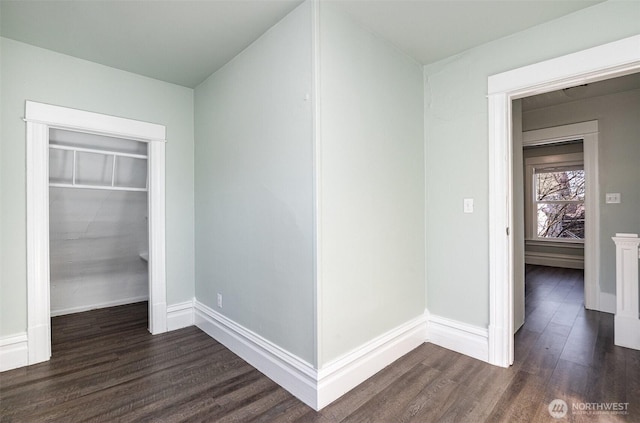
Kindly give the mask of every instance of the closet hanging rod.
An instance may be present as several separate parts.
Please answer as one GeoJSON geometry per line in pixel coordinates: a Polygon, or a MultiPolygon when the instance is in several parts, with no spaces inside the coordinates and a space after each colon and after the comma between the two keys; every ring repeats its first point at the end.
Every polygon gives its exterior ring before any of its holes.
{"type": "Polygon", "coordinates": [[[101,190],[124,191],[146,192],[149,190],[146,188],[124,187],[115,186],[99,185],[88,185],[76,184],[54,183],[49,183],[49,187],[72,188],[86,189],[101,190]]]}
{"type": "Polygon", "coordinates": [[[111,155],[141,159],[146,159],[149,157],[146,155],[120,152],[103,150],[67,146],[55,144],[49,144],[49,148],[60,150],[73,151],[91,153],[106,155],[111,155]]]}

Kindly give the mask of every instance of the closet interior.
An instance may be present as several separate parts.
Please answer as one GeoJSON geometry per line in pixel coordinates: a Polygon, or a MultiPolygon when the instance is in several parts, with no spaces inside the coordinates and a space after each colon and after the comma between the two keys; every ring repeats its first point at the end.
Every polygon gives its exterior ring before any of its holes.
{"type": "Polygon", "coordinates": [[[50,316],[55,316],[148,300],[149,293],[148,272],[148,209],[147,144],[143,142],[50,128],[49,161],[49,220],[50,242],[50,316]]]}

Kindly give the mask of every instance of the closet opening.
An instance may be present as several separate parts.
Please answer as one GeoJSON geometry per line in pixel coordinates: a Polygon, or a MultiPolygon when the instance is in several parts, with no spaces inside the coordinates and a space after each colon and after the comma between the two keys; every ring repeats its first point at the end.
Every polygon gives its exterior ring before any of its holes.
{"type": "Polygon", "coordinates": [[[26,137],[27,248],[27,344],[29,365],[49,360],[51,356],[51,315],[76,312],[83,309],[148,298],[147,309],[148,331],[154,334],[167,332],[165,216],[165,150],[166,128],[162,125],[30,101],[25,102],[26,137]],[[89,244],[97,244],[97,238],[111,237],[116,239],[95,248],[119,264],[112,268],[96,260],[93,254],[87,254],[89,244]],[[106,288],[108,278],[124,269],[129,272],[129,276],[119,278],[117,294],[106,288]],[[67,264],[69,250],[79,250],[77,260],[83,265],[74,270],[67,264]],[[124,215],[124,224],[113,233],[115,225],[109,220],[124,215]],[[78,289],[79,280],[94,286],[89,292],[78,289]],[[125,260],[120,256],[125,249],[137,255],[125,260]],[[147,216],[130,213],[131,208],[139,210],[146,208],[147,216]],[[53,263],[50,267],[50,246],[54,246],[53,263]],[[146,252],[143,237],[137,236],[146,231],[146,252]],[[144,223],[133,230],[133,221],[144,223]],[[89,282],[88,273],[99,276],[89,282]],[[55,220],[50,234],[50,215],[55,220]],[[144,286],[140,282],[145,276],[148,283],[144,286]],[[53,288],[50,278],[53,273],[53,288]]]}
{"type": "MultiPolygon", "coordinates": [[[[148,203],[148,146],[145,142],[54,128],[49,129],[49,223],[50,279],[50,316],[54,317],[127,304],[149,302],[149,277],[148,260],[149,256],[148,203]]],[[[92,322],[92,327],[110,322],[92,322]]],[[[132,316],[137,322],[141,322],[140,316],[132,316]]],[[[57,333],[51,333],[55,342],[57,333]]]]}

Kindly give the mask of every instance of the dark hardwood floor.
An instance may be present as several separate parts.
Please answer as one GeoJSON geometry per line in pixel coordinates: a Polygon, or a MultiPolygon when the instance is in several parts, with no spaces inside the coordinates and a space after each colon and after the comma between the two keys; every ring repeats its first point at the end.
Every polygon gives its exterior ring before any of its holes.
{"type": "Polygon", "coordinates": [[[147,333],[146,303],[123,306],[52,318],[53,356],[49,362],[0,373],[0,413],[2,422],[72,422],[93,421],[116,422],[319,422],[482,422],[619,421],[640,422],[640,352],[613,346],[613,315],[584,310],[582,303],[582,271],[528,266],[526,322],[516,336],[516,358],[514,366],[508,369],[498,368],[431,344],[422,345],[319,412],[313,411],[213,339],[194,327],[154,336],[147,333]],[[554,420],[548,412],[548,404],[557,397],[571,403],[628,402],[628,415],[582,415],[569,413],[564,419],[554,420]]]}

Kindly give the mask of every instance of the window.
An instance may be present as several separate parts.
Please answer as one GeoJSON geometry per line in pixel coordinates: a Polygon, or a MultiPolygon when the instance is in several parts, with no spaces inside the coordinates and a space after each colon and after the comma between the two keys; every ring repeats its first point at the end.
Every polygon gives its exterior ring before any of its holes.
{"type": "MultiPolygon", "coordinates": [[[[531,148],[524,158],[525,169],[525,239],[529,242],[533,241],[583,244],[585,237],[585,204],[587,187],[583,152],[565,152],[571,148],[554,146],[550,147],[531,148]]],[[[582,147],[570,147],[575,150],[582,147]]]]}
{"type": "Polygon", "coordinates": [[[534,185],[534,207],[533,214],[536,226],[536,239],[584,240],[585,232],[585,172],[581,165],[561,168],[554,168],[544,167],[535,169],[533,185],[534,185]]]}

